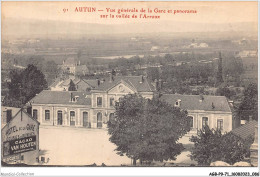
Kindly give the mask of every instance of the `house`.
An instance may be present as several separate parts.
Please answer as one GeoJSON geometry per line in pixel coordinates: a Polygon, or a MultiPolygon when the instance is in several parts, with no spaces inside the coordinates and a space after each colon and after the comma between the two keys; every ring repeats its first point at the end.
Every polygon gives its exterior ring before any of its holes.
{"type": "Polygon", "coordinates": [[[22,109],[19,110],[8,122],[1,130],[1,159],[4,163],[11,164],[19,163],[26,164],[32,164],[37,163],[37,159],[39,156],[39,122],[31,117],[31,116],[22,109]]]}
{"type": "Polygon", "coordinates": [[[72,81],[75,86],[77,91],[85,91],[90,90],[96,87],[97,87],[97,81],[96,79],[92,80],[81,79],[74,76],[70,76],[70,77],[66,79],[62,78],[59,78],[54,81],[50,86],[49,89],[53,91],[68,91],[70,86],[70,84],[72,81]]]}
{"type": "Polygon", "coordinates": [[[76,75],[85,75],[89,73],[89,70],[87,66],[86,65],[82,65],[81,66],[80,61],[77,61],[72,57],[67,58],[69,59],[63,60],[63,65],[62,63],[61,69],[62,69],[64,73],[70,73],[76,75]]]}
{"type": "Polygon", "coordinates": [[[224,132],[228,132],[232,130],[232,113],[227,100],[226,97],[222,96],[199,95],[190,95],[170,94],[165,94],[160,97],[160,99],[165,101],[170,104],[181,109],[187,110],[188,114],[188,115],[191,119],[191,125],[190,125],[192,130],[196,131],[200,129],[203,129],[203,126],[207,125],[212,129],[220,129],[224,134],[224,132]]]}
{"type": "Polygon", "coordinates": [[[31,104],[32,108],[32,112],[33,118],[39,121],[43,125],[66,126],[86,127],[99,128],[106,127],[105,123],[112,117],[114,116],[114,108],[115,102],[119,100],[119,98],[130,93],[140,93],[143,97],[151,99],[153,97],[154,87],[149,83],[145,77],[141,76],[137,76],[113,77],[111,76],[109,80],[103,81],[98,80],[98,86],[90,91],[57,91],[45,90],[40,93],[30,100],[29,104],[31,104]]]}

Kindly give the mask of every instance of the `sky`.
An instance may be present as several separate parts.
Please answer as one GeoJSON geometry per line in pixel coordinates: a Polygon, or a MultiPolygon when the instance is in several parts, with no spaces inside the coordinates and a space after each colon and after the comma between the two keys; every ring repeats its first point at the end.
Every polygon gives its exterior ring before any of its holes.
{"type": "MultiPolygon", "coordinates": [[[[258,22],[257,10],[258,10],[257,2],[243,2],[236,2],[2,2],[2,22],[10,18],[45,20],[54,20],[70,22],[99,23],[97,24],[113,24],[136,23],[164,21],[188,22],[201,23],[225,23],[248,22],[258,22]],[[143,8],[147,11],[148,7],[153,10],[157,8],[161,10],[196,10],[198,13],[186,14],[171,14],[173,13],[160,14],[153,12],[146,15],[160,15],[160,19],[145,19],[141,18],[135,19],[130,19],[108,18],[106,19],[100,18],[100,15],[107,15],[112,14],[116,16],[117,12],[106,13],[106,8],[116,9],[131,9],[135,8],[139,10],[143,8]],[[93,7],[98,10],[102,10],[104,11],[88,12],[75,12],[75,7],[93,7]],[[63,9],[69,9],[64,13],[63,9]]],[[[131,15],[135,14],[139,15],[141,13],[127,13],[131,15]]]]}

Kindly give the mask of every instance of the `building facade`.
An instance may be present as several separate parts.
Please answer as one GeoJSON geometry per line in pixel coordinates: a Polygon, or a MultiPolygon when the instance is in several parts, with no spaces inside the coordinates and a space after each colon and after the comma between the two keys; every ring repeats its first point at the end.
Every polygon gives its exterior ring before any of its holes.
{"type": "Polygon", "coordinates": [[[218,129],[222,131],[220,132],[228,132],[232,130],[232,113],[228,102],[226,98],[227,97],[222,96],[200,95],[190,95],[170,94],[165,94],[161,96],[161,99],[176,107],[187,110],[189,116],[191,120],[191,130],[196,131],[202,129],[206,125],[208,125],[210,129],[218,129]]]}
{"type": "Polygon", "coordinates": [[[7,123],[1,130],[1,156],[2,161],[9,164],[23,163],[26,164],[37,164],[39,155],[39,122],[34,119],[24,110],[20,109],[7,123]]]}
{"type": "Polygon", "coordinates": [[[154,87],[149,83],[145,77],[141,76],[129,76],[127,77],[111,77],[106,81],[102,82],[98,80],[98,86],[90,91],[78,92],[80,91],[59,91],[45,90],[40,93],[29,102],[32,107],[32,116],[42,124],[40,125],[67,126],[83,127],[92,128],[102,128],[106,127],[106,124],[109,119],[114,116],[114,108],[115,102],[119,100],[119,98],[125,95],[129,94],[140,93],[143,97],[152,99],[154,91],[154,87]]]}
{"type": "MultiPolygon", "coordinates": [[[[73,91],[55,91],[45,90],[43,91],[30,101],[32,108],[32,116],[36,119],[43,125],[66,126],[71,126],[93,128],[105,128],[108,120],[114,116],[114,104],[124,95],[137,93],[148,99],[152,99],[155,92],[155,88],[144,76],[132,76],[112,77],[102,82],[98,80],[97,87],[93,88],[92,90],[83,92],[73,91]]],[[[189,95],[165,94],[160,97],[161,99],[176,107],[187,110],[189,115],[192,120],[191,128],[194,130],[202,129],[204,125],[209,125],[210,128],[219,129],[224,132],[228,132],[232,130],[232,113],[226,98],[222,96],[209,96],[189,95]]]]}

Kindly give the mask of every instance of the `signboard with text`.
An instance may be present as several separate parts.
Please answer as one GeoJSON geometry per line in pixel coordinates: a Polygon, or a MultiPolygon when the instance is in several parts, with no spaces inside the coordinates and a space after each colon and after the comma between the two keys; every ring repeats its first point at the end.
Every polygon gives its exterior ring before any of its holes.
{"type": "Polygon", "coordinates": [[[28,137],[14,140],[4,142],[3,144],[4,156],[11,155],[24,152],[36,150],[36,136],[30,136],[32,137],[28,137]]]}

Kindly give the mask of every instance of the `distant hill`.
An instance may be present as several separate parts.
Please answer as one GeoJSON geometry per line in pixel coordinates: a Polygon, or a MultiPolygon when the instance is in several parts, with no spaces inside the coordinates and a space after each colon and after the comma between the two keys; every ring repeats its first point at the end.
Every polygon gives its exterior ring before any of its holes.
{"type": "Polygon", "coordinates": [[[214,31],[219,32],[232,31],[236,32],[243,31],[255,33],[257,34],[257,24],[252,22],[238,23],[227,24],[203,23],[181,22],[174,22],[161,21],[158,23],[154,22],[150,23],[139,23],[117,24],[110,25],[108,24],[81,23],[72,22],[56,21],[41,20],[19,19],[9,18],[11,19],[2,19],[2,37],[9,37],[49,37],[69,36],[73,35],[76,36],[96,34],[111,34],[134,33],[152,33],[185,32],[212,32],[214,31]]]}

